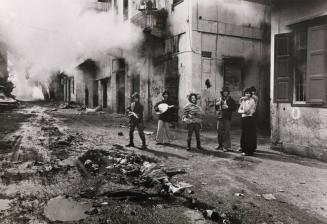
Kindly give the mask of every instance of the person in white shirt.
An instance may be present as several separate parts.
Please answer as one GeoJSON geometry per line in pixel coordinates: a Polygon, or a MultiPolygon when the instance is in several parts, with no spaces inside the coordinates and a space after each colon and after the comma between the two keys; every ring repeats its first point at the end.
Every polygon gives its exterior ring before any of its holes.
{"type": "Polygon", "coordinates": [[[254,152],[256,148],[256,128],[254,115],[256,107],[256,103],[253,97],[252,96],[252,92],[250,88],[248,88],[244,90],[244,95],[240,100],[240,107],[238,112],[241,114],[242,118],[242,131],[240,145],[241,145],[242,155],[253,155],[254,152]]]}

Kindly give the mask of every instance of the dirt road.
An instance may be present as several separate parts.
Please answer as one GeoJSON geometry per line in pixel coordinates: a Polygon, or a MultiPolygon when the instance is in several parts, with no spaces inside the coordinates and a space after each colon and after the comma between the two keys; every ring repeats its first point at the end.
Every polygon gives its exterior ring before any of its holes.
{"type": "MultiPolygon", "coordinates": [[[[202,132],[204,150],[194,150],[189,152],[184,149],[186,133],[183,129],[173,129],[175,141],[172,146],[156,146],[152,132],[156,130],[153,125],[147,125],[149,149],[144,151],[137,148],[127,149],[123,147],[128,141],[128,131],[126,119],[120,115],[101,113],[86,114],[75,109],[59,109],[49,106],[28,105],[15,111],[0,114],[0,165],[1,169],[0,192],[0,223],[179,223],[237,223],[262,224],[267,223],[314,224],[327,223],[327,164],[313,160],[283,154],[269,150],[269,139],[260,136],[258,151],[255,157],[243,157],[237,152],[224,153],[214,150],[216,136],[214,132],[202,132]],[[166,176],[166,169],[183,170],[183,174],[173,175],[165,178],[176,187],[180,183],[187,183],[193,186],[180,193],[172,193],[167,187],[167,183],[160,178],[146,174],[146,164],[152,164],[156,172],[166,176]],[[219,217],[205,218],[202,213],[206,210],[216,211],[219,217]]],[[[233,148],[237,150],[239,132],[233,131],[233,148]]],[[[136,144],[141,145],[136,135],[136,144]]]]}

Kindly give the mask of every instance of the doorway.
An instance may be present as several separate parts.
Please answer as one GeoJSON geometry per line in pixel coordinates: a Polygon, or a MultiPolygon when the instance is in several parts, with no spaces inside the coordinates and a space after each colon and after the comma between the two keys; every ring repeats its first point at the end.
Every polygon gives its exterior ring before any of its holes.
{"type": "MultiPolygon", "coordinates": [[[[242,95],[243,87],[243,58],[239,57],[231,57],[229,58],[224,58],[224,86],[229,88],[230,92],[230,96],[234,99],[237,104],[239,99],[242,95]]],[[[238,113],[233,113],[232,122],[232,126],[237,127],[241,126],[241,117],[238,113]]]]}
{"type": "Polygon", "coordinates": [[[93,107],[98,107],[99,104],[98,99],[99,101],[98,97],[99,99],[98,94],[98,80],[95,80],[93,86],[94,86],[93,91],[93,107]]]}
{"type": "Polygon", "coordinates": [[[119,71],[116,76],[117,96],[117,112],[121,114],[125,113],[125,72],[123,71],[119,71]]]}
{"type": "Polygon", "coordinates": [[[131,96],[134,93],[140,93],[140,74],[138,73],[134,73],[132,74],[131,87],[131,96]]]}
{"type": "Polygon", "coordinates": [[[102,92],[102,104],[103,108],[107,108],[108,106],[108,92],[107,94],[108,88],[108,79],[103,79],[101,80],[102,92]]]}
{"type": "Polygon", "coordinates": [[[85,87],[85,104],[87,108],[89,104],[89,91],[87,87],[85,87]]]}

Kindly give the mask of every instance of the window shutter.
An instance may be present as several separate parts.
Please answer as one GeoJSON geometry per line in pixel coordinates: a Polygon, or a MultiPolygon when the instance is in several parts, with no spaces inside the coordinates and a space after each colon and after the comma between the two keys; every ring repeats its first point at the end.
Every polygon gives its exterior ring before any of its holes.
{"type": "Polygon", "coordinates": [[[292,33],[286,33],[280,34],[275,35],[275,102],[291,102],[292,74],[293,68],[292,70],[291,43],[292,37],[292,33]]]}
{"type": "Polygon", "coordinates": [[[312,104],[323,104],[326,102],[327,64],[327,42],[326,44],[327,38],[327,26],[326,25],[322,26],[312,27],[308,29],[308,56],[307,60],[308,64],[307,69],[307,103],[312,104]]]}

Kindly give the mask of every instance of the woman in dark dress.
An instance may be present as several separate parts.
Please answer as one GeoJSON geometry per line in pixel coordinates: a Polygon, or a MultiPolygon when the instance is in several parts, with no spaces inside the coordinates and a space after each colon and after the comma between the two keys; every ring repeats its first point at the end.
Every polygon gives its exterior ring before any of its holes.
{"type": "Polygon", "coordinates": [[[242,131],[240,144],[241,144],[242,155],[253,155],[254,152],[256,148],[256,130],[255,119],[253,115],[255,112],[256,103],[252,96],[252,91],[248,88],[244,90],[244,95],[240,100],[240,107],[238,112],[241,114],[242,118],[242,131]]]}

